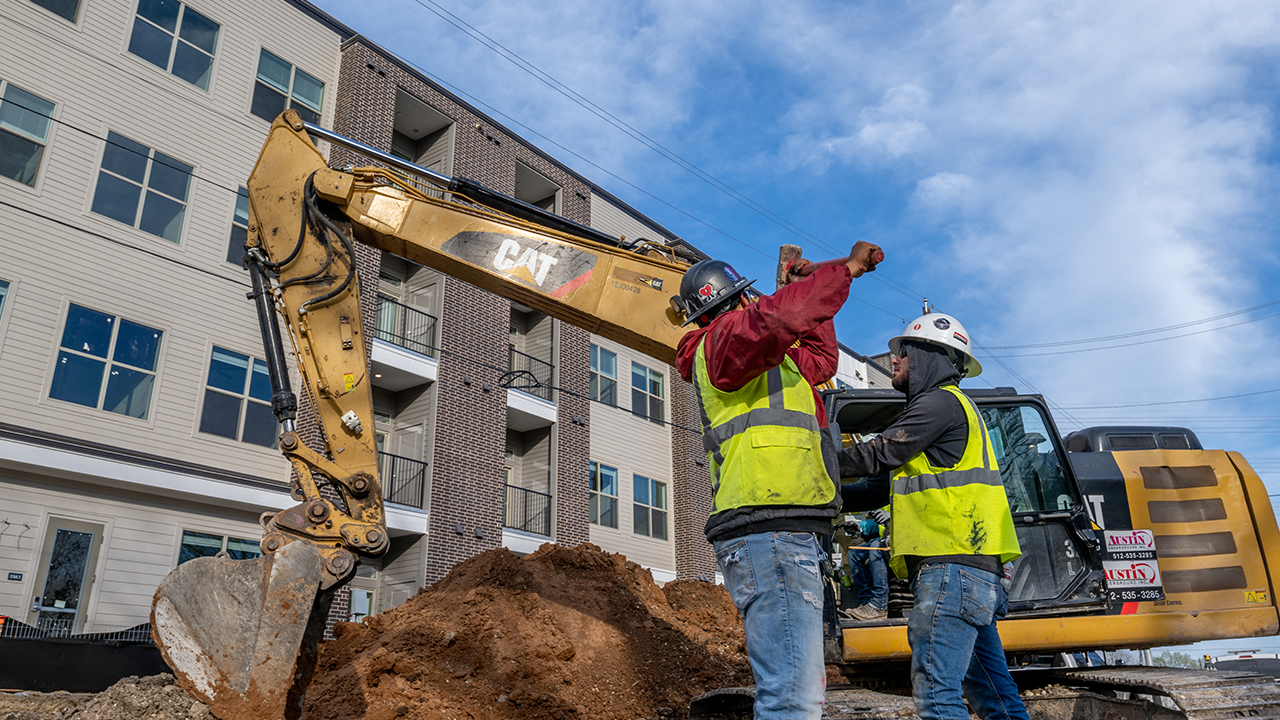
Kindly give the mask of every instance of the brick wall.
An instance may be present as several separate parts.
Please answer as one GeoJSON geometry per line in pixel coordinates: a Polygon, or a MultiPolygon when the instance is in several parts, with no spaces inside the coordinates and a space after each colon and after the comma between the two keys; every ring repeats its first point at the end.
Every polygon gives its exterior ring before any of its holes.
{"type": "MultiPolygon", "coordinates": [[[[437,393],[425,576],[427,585],[443,577],[456,563],[501,544],[504,499],[503,468],[506,422],[506,392],[497,381],[506,368],[510,302],[453,278],[446,278],[442,291],[439,377],[431,391],[437,393]]],[[[580,222],[590,222],[589,189],[570,174],[500,130],[411,71],[357,39],[345,45],[335,105],[335,131],[387,151],[392,143],[397,89],[402,89],[455,121],[452,172],[513,195],[517,160],[561,186],[561,214],[580,222]]],[[[588,425],[569,422],[575,416],[589,421],[588,401],[561,393],[557,431],[556,540],[572,545],[586,540],[588,425]]],[[[587,389],[588,337],[584,331],[562,324],[559,385],[583,394],[587,389]]],[[[365,163],[338,149],[331,158],[331,164],[365,163]]],[[[367,273],[380,265],[380,252],[369,249],[379,259],[360,266],[367,273]]]]}
{"type": "Polygon", "coordinates": [[[558,396],[558,434],[555,494],[556,517],[555,540],[562,545],[576,546],[589,540],[589,485],[590,413],[592,403],[585,397],[589,390],[590,335],[586,330],[561,322],[559,347],[558,386],[570,392],[561,392],[558,396]]]}
{"type": "Polygon", "coordinates": [[[712,492],[706,453],[703,448],[701,433],[692,431],[701,428],[700,410],[693,386],[681,379],[677,370],[672,366],[669,371],[671,394],[672,442],[673,477],[675,486],[672,499],[677,579],[712,579],[717,569],[712,545],[706,540],[703,530],[711,509],[712,492]]]}

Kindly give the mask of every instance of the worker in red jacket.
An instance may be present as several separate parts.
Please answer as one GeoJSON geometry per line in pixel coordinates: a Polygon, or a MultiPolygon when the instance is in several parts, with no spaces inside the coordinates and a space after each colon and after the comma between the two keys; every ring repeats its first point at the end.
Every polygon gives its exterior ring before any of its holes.
{"type": "MultiPolygon", "coordinates": [[[[689,323],[699,325],[678,343],[677,369],[695,388],[701,405],[704,445],[709,455],[714,504],[704,532],[713,545],[724,582],[744,621],[749,658],[757,684],[754,713],[756,720],[820,719],[825,686],[822,634],[823,586],[820,537],[829,533],[842,502],[835,442],[826,431],[828,422],[815,387],[833,377],[839,360],[833,318],[846,301],[852,279],[874,269],[882,254],[877,246],[859,241],[846,262],[819,267],[802,279],[797,276],[773,295],[748,300],[747,290],[754,281],[744,279],[724,261],[706,260],[691,267],[683,277],[678,299],[689,323]]],[[[802,261],[791,270],[802,270],[809,263],[802,261]]]]}

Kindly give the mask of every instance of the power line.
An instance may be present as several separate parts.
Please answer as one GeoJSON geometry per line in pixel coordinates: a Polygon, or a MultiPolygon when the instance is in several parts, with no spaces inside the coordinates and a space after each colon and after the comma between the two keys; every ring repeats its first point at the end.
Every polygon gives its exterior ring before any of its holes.
{"type": "Polygon", "coordinates": [[[1149,340],[1091,348],[1051,352],[1004,355],[1001,357],[1029,357],[1050,356],[1080,353],[1120,348],[1160,342],[1213,332],[1280,316],[1279,312],[1272,314],[1231,324],[1183,334],[1149,340]]]}
{"type": "Polygon", "coordinates": [[[67,222],[39,212],[0,200],[1,205],[86,234],[157,258],[202,273],[249,288],[249,283],[239,281],[205,268],[173,258],[146,248],[137,246],[92,230],[67,222]]]}
{"type": "Polygon", "coordinates": [[[440,17],[507,60],[520,69],[590,112],[719,191],[792,233],[812,240],[832,252],[840,252],[817,237],[800,228],[702,169],[695,164],[604,109],[521,56],[472,26],[431,0],[414,0],[417,4],[440,17]]]}
{"type": "MultiPolygon", "coordinates": [[[[841,251],[737,190],[601,107],[521,56],[431,0],[413,0],[420,6],[444,20],[523,71],[672,163],[791,233],[813,241],[828,251],[837,254],[841,251]]],[[[668,207],[713,230],[768,257],[766,253],[655,196],[518,121],[512,120],[515,124],[668,207]]],[[[428,73],[416,64],[408,63],[417,70],[470,100],[509,120],[510,116],[428,73]]],[[[872,276],[878,281],[917,301],[922,300],[925,296],[890,278],[872,276]]],[[[868,303],[871,307],[891,315],[895,314],[868,303]]]]}
{"type": "MultiPolygon", "coordinates": [[[[435,81],[445,85],[455,92],[499,115],[577,158],[658,202],[717,233],[759,254],[768,259],[774,259],[771,255],[756,246],[746,242],[727,232],[720,229],[709,223],[637,186],[564,146],[556,142],[518,121],[479,100],[479,99],[464,92],[459,88],[443,81],[427,72],[422,68],[412,63],[408,63],[424,76],[432,77],[435,81]]],[[[161,91],[173,96],[181,98],[194,105],[203,111],[211,113],[233,122],[244,128],[257,131],[258,129],[246,123],[241,119],[221,111],[215,107],[198,103],[152,80],[132,72],[90,52],[33,28],[7,15],[0,13],[0,17],[20,27],[73,50],[161,91]]],[[[98,135],[93,132],[74,125],[66,121],[48,116],[37,110],[25,106],[12,100],[2,100],[1,102],[9,102],[23,109],[37,114],[51,121],[103,142],[137,155],[149,157],[131,148],[120,145],[98,135]]],[[[185,174],[207,184],[220,188],[234,195],[238,194],[238,189],[229,187],[220,183],[196,174],[194,171],[185,174]]],[[[851,295],[852,298],[905,323],[907,321],[899,315],[883,308],[860,299],[851,295]]],[[[808,236],[826,247],[830,248],[815,237],[808,236]]],[[[886,282],[884,278],[876,277],[877,281],[886,282]]],[[[733,189],[725,184],[725,188],[736,193],[733,189]]],[[[768,212],[762,205],[758,207],[768,212]]],[[[538,69],[530,64],[536,70],[538,69]]]]}
{"type": "Polygon", "coordinates": [[[1252,307],[1227,313],[1212,317],[1163,327],[1108,336],[1046,343],[998,346],[988,346],[987,350],[1020,349],[1027,349],[1064,346],[1108,341],[1180,329],[1244,314],[1280,304],[1280,299],[1252,307]]]}
{"type": "Polygon", "coordinates": [[[1091,406],[1069,406],[1073,409],[1106,409],[1139,407],[1158,406],[1205,402],[1248,397],[1280,392],[1280,388],[1268,390],[1225,396],[1198,399],[1154,402],[1091,406]]]}

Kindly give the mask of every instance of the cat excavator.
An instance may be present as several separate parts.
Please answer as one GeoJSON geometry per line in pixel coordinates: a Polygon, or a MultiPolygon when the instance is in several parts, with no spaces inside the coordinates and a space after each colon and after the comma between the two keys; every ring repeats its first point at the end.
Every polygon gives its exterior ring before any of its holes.
{"type": "MultiPolygon", "coordinates": [[[[153,598],[152,637],[181,685],[223,720],[299,717],[334,593],[354,575],[360,560],[378,558],[389,546],[374,433],[369,351],[357,266],[358,242],[423,265],[672,364],[686,317],[677,293],[684,270],[696,257],[663,244],[618,239],[461,178],[447,177],[317,126],[288,110],[274,122],[248,183],[250,213],[245,255],[273,390],[272,407],[281,424],[280,449],[291,465],[291,507],[262,515],[261,557],[247,561],[212,556],[183,563],[162,581],[153,598]],[[377,164],[332,168],[316,145],[322,142],[377,164]],[[290,356],[300,381],[302,401],[291,387],[290,356]],[[316,421],[298,425],[300,411],[316,421]]],[[[972,393],[992,433],[1024,553],[1011,586],[1011,615],[999,625],[1006,649],[1016,657],[1070,655],[1072,650],[1153,647],[1217,638],[1275,635],[1280,629],[1270,567],[1280,567],[1280,534],[1261,480],[1238,453],[1196,449],[1066,453],[1043,399],[1000,389],[972,393]]],[[[829,607],[827,661],[868,682],[905,676],[902,663],[910,655],[901,616],[863,624],[840,620],[829,607]]],[[[834,433],[864,436],[886,428],[903,408],[902,395],[885,390],[832,390],[824,397],[834,433]]],[[[690,717],[749,717],[749,692],[728,691],[694,701],[690,717]]],[[[1072,683],[1152,693],[1152,680],[1113,675],[1072,683]]]]}

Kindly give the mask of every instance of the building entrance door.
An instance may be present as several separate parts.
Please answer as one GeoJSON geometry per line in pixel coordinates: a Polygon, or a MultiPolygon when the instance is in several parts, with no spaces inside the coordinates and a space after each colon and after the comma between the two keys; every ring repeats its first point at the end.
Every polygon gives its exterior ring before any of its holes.
{"type": "Polygon", "coordinates": [[[40,570],[35,579],[35,594],[28,616],[28,623],[55,636],[64,636],[78,633],[83,629],[85,608],[96,573],[97,561],[103,534],[103,525],[50,518],[44,539],[40,562],[40,570]]]}

